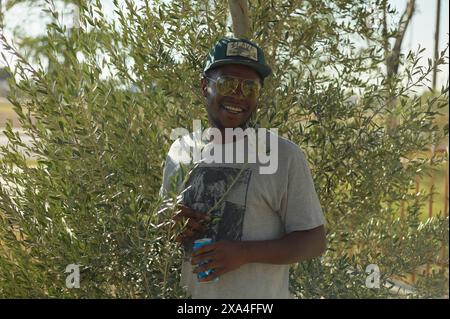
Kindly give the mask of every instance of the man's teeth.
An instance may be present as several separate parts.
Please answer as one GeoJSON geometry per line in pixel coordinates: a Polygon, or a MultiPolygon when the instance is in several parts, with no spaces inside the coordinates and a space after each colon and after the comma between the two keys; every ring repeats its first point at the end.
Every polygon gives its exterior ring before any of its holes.
{"type": "Polygon", "coordinates": [[[242,108],[234,106],[228,105],[223,105],[226,110],[234,113],[239,113],[245,111],[242,108]]]}

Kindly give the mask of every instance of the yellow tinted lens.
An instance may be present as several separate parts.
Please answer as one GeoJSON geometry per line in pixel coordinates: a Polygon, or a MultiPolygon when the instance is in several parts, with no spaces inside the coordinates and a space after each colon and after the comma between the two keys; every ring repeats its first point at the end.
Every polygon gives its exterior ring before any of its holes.
{"type": "Polygon", "coordinates": [[[216,83],[218,92],[222,95],[229,95],[233,93],[237,87],[239,80],[233,78],[227,77],[219,77],[216,83]]]}
{"type": "Polygon", "coordinates": [[[245,80],[242,85],[242,91],[245,97],[254,97],[258,96],[260,91],[261,87],[260,83],[258,81],[250,80],[245,80]]]}

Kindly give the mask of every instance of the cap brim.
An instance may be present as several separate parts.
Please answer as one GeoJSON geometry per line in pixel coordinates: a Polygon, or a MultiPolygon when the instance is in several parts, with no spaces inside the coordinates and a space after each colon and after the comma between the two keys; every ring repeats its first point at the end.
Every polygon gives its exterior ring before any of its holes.
{"type": "Polygon", "coordinates": [[[269,76],[272,72],[271,68],[265,65],[255,62],[242,60],[230,59],[221,59],[223,60],[218,60],[211,64],[208,68],[208,70],[215,68],[219,66],[232,64],[245,65],[250,67],[254,69],[259,73],[262,78],[269,76]]]}

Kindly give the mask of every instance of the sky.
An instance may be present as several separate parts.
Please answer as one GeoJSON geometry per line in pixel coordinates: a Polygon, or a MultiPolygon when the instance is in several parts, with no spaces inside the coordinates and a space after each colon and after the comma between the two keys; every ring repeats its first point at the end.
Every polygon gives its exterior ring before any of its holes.
{"type": "MultiPolygon", "coordinates": [[[[428,58],[434,58],[434,39],[436,12],[436,4],[437,0],[416,0],[416,11],[406,33],[402,47],[402,52],[406,53],[410,50],[415,51],[419,45],[425,48],[423,55],[423,64],[425,65],[428,58]]],[[[36,15],[37,10],[32,10],[24,6],[19,5],[5,15],[5,24],[19,27],[29,35],[36,35],[43,32],[44,28],[42,21],[28,21],[27,17],[36,15]]],[[[449,0],[441,0],[441,15],[440,28],[439,47],[441,51],[445,47],[449,41],[449,0]]],[[[397,20],[405,8],[408,0],[390,0],[389,3],[398,10],[397,20]]],[[[442,84],[448,81],[449,75],[448,67],[438,74],[438,85],[442,84]]],[[[113,5],[111,0],[101,0],[105,11],[106,15],[112,15],[113,5]]],[[[0,65],[3,65],[2,59],[0,57],[0,65]]],[[[12,36],[5,32],[8,37],[12,36]]],[[[71,21],[67,22],[70,26],[71,21]]]]}
{"type": "MultiPolygon", "coordinates": [[[[429,58],[434,58],[434,42],[436,18],[436,0],[416,0],[416,11],[408,27],[402,46],[402,52],[407,52],[410,50],[415,50],[419,44],[426,49],[424,53],[424,62],[429,58]]],[[[439,43],[439,49],[440,51],[444,49],[449,41],[449,0],[441,0],[440,32],[439,43]]],[[[405,8],[408,0],[391,0],[390,3],[401,13],[405,8]]],[[[447,67],[442,73],[438,74],[438,84],[448,81],[449,75],[448,65],[447,67]]],[[[446,55],[448,57],[448,51],[446,55]]]]}

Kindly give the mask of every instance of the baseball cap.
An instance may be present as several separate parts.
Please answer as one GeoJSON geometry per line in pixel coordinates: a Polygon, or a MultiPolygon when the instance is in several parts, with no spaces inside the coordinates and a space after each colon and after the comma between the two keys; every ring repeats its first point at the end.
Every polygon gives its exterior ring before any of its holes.
{"type": "Polygon", "coordinates": [[[246,39],[240,38],[224,37],[218,41],[210,51],[208,55],[204,71],[205,72],[211,69],[222,65],[233,64],[237,64],[246,65],[254,69],[258,72],[263,79],[271,74],[272,72],[271,68],[266,64],[263,51],[257,44],[246,39]]]}

